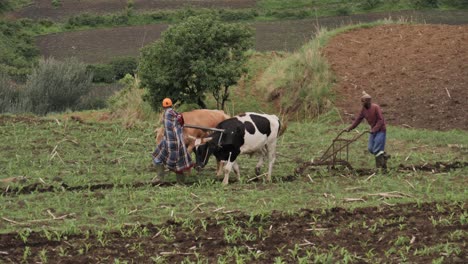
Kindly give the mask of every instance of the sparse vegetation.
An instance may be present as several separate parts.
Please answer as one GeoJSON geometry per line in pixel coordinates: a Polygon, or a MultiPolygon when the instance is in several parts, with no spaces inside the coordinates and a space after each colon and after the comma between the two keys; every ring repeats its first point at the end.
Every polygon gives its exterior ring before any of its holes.
{"type": "Polygon", "coordinates": [[[58,112],[74,108],[78,105],[80,98],[88,93],[91,87],[92,75],[87,74],[85,65],[72,58],[62,62],[51,59],[45,60],[41,60],[37,68],[35,68],[25,84],[24,98],[27,102],[28,108],[24,112],[30,111],[40,115],[44,115],[51,112],[58,112]]]}

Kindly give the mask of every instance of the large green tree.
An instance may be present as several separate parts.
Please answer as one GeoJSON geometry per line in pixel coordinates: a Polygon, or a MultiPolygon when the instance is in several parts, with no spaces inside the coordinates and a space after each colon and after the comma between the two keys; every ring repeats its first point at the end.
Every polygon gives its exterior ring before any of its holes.
{"type": "Polygon", "coordinates": [[[190,17],[180,23],[169,28],[163,34],[160,40],[143,48],[141,52],[141,57],[138,72],[143,86],[149,89],[148,97],[154,109],[160,109],[162,100],[166,97],[170,97],[174,101],[185,103],[196,103],[202,108],[206,108],[206,94],[211,93],[217,102],[219,109],[224,109],[224,103],[229,99],[229,87],[237,82],[245,70],[244,64],[247,59],[245,53],[253,44],[253,36],[252,29],[246,25],[227,23],[222,22],[214,13],[190,17]]]}

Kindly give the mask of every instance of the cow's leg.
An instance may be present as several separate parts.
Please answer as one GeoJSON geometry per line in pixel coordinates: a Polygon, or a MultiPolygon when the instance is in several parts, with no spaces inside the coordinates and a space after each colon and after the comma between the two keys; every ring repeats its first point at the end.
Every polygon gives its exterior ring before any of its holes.
{"type": "Polygon", "coordinates": [[[217,162],[216,177],[219,178],[222,174],[223,168],[225,163],[226,162],[222,160],[218,160],[217,162]]]}
{"type": "Polygon", "coordinates": [[[269,162],[269,165],[267,179],[268,182],[271,182],[272,168],[276,158],[276,141],[274,142],[268,144],[270,145],[267,145],[267,149],[269,162]]]}
{"type": "Polygon", "coordinates": [[[255,168],[255,173],[257,176],[260,175],[260,170],[263,165],[264,161],[264,159],[266,156],[268,152],[266,148],[266,146],[262,149],[261,154],[259,160],[255,168]]]}
{"type": "Polygon", "coordinates": [[[239,166],[237,162],[234,162],[233,167],[233,169],[237,176],[238,181],[240,182],[240,171],[239,166]]]}
{"type": "Polygon", "coordinates": [[[224,166],[224,178],[222,183],[223,185],[227,185],[229,181],[229,175],[231,171],[232,167],[234,163],[228,160],[224,166]]]}
{"type": "Polygon", "coordinates": [[[223,185],[227,185],[229,181],[229,175],[233,167],[238,165],[235,163],[235,161],[240,152],[240,149],[239,151],[235,151],[229,152],[229,156],[224,167],[224,174],[223,185]]]}

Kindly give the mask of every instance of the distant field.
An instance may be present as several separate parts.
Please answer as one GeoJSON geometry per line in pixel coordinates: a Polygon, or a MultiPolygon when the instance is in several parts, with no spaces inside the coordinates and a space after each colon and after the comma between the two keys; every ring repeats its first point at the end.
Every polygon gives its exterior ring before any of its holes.
{"type": "MultiPolygon", "coordinates": [[[[106,62],[117,56],[137,56],[141,47],[158,39],[168,25],[158,24],[152,25],[112,28],[54,34],[37,37],[37,43],[42,55],[59,59],[74,56],[88,63],[106,62]]],[[[313,19],[266,22],[256,22],[252,25],[255,29],[255,49],[259,51],[292,51],[300,47],[314,36],[318,27],[333,28],[354,23],[375,21],[389,17],[395,19],[403,18],[409,21],[414,21],[430,23],[459,24],[468,24],[468,11],[404,11],[400,12],[366,14],[338,17],[328,17],[313,19]]]]}
{"type": "MultiPolygon", "coordinates": [[[[60,20],[76,14],[87,12],[100,14],[116,12],[124,10],[127,5],[127,0],[82,0],[80,1],[66,0],[57,1],[61,3],[60,6],[53,6],[50,0],[35,0],[34,3],[13,13],[12,15],[19,18],[24,17],[36,19],[48,18],[54,20],[60,20]]],[[[141,11],[168,9],[175,9],[187,7],[210,8],[248,8],[255,7],[257,1],[253,0],[134,0],[134,9],[141,11]]]]}

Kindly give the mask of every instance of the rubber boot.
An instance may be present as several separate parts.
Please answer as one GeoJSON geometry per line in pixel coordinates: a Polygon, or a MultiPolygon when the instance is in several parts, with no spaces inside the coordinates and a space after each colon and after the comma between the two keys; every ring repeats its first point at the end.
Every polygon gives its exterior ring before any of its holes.
{"type": "Polygon", "coordinates": [[[156,167],[156,174],[157,174],[152,180],[152,182],[156,183],[160,183],[164,182],[164,179],[167,174],[166,170],[163,164],[157,164],[156,167]]]}
{"type": "Polygon", "coordinates": [[[387,157],[384,155],[386,154],[382,155],[382,158],[381,165],[384,173],[388,172],[387,171],[387,160],[391,157],[387,157]]]}
{"type": "Polygon", "coordinates": [[[176,173],[176,180],[178,184],[184,184],[185,182],[185,176],[183,172],[179,172],[181,173],[176,173]]]}
{"type": "Polygon", "coordinates": [[[376,169],[380,169],[381,167],[381,155],[379,156],[375,156],[375,163],[376,169]]]}
{"type": "Polygon", "coordinates": [[[391,155],[386,153],[385,151],[383,154],[383,155],[385,159],[385,160],[389,160],[391,157],[391,155]]]}
{"type": "Polygon", "coordinates": [[[376,167],[379,171],[379,169],[384,173],[386,173],[387,167],[386,163],[387,159],[383,156],[385,155],[383,154],[380,155],[375,157],[376,161],[376,167]]]}

